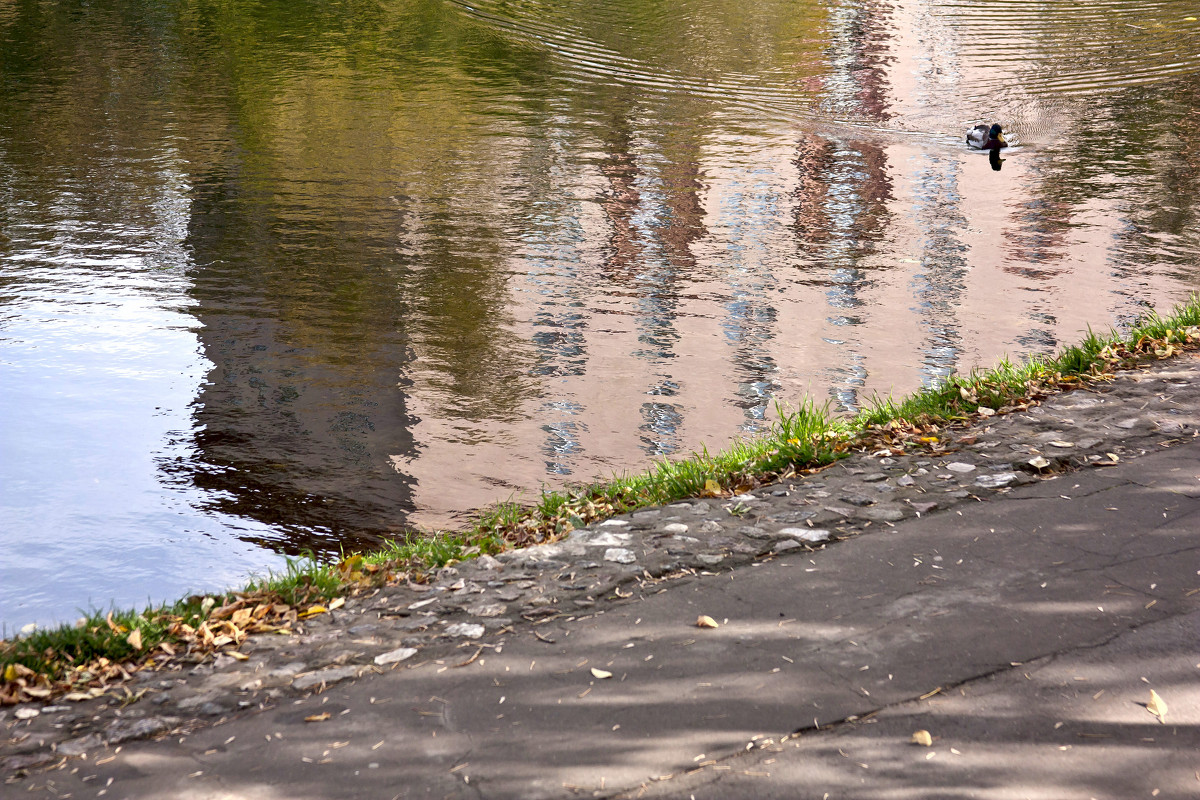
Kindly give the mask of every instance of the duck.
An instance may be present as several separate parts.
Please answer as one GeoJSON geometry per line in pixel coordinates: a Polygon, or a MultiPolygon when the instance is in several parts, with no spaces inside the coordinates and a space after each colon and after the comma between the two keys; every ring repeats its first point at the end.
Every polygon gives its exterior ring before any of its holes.
{"type": "Polygon", "coordinates": [[[1001,124],[995,123],[989,127],[985,124],[979,124],[967,131],[966,141],[969,147],[981,150],[997,150],[1010,146],[1004,139],[1001,124]]]}

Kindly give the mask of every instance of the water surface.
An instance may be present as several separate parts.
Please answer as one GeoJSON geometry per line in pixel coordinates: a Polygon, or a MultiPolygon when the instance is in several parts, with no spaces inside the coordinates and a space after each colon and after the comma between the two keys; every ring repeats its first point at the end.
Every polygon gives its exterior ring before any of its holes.
{"type": "Polygon", "coordinates": [[[461,525],[472,509],[518,494],[631,469],[762,429],[776,401],[812,395],[852,412],[876,392],[908,392],[950,373],[1075,342],[1086,325],[1112,326],[1199,289],[1197,199],[1200,184],[1200,27],[1187,3],[762,2],[363,1],[329,3],[0,0],[0,621],[11,627],[72,617],[78,607],[135,604],[234,583],[292,553],[363,546],[411,528],[461,525]],[[966,126],[997,119],[1014,142],[998,171],[961,143],[966,126]]]}

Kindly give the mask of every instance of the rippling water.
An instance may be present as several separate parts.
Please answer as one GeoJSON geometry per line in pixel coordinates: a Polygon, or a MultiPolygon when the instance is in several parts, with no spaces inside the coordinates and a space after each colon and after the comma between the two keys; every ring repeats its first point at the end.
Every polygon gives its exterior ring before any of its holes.
{"type": "Polygon", "coordinates": [[[314,3],[0,0],[0,620],[9,626],[71,617],[76,607],[136,604],[239,581],[248,571],[280,566],[282,554],[360,546],[410,528],[460,524],[472,509],[517,494],[633,468],[762,429],[776,399],[823,398],[852,411],[875,392],[907,392],[951,372],[1076,341],[1085,325],[1115,325],[1199,288],[1200,24],[1188,2],[825,3],[409,1],[314,3]],[[1013,142],[998,170],[961,144],[966,126],[998,119],[1013,142]]]}

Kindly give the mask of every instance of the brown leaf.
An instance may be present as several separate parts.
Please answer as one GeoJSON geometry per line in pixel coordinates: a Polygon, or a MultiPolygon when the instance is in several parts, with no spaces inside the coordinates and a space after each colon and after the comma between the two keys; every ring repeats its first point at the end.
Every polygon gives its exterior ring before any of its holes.
{"type": "Polygon", "coordinates": [[[322,722],[331,718],[332,714],[329,712],[322,712],[322,713],[311,715],[305,717],[305,722],[322,722]]]}
{"type": "Polygon", "coordinates": [[[126,638],[127,643],[136,650],[140,651],[143,646],[142,635],[140,629],[134,628],[130,634],[126,638]]]}

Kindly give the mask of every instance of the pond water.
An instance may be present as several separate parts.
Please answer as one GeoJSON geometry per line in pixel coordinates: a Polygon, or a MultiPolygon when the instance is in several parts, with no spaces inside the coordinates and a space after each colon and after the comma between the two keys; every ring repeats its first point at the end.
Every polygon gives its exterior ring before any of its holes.
{"type": "Polygon", "coordinates": [[[1193,2],[1043,2],[623,0],[255,0],[0,0],[0,621],[8,628],[75,617],[77,608],[136,605],[239,582],[250,572],[280,566],[283,554],[362,546],[413,527],[455,526],[484,504],[725,444],[768,424],[775,402],[813,397],[853,411],[876,392],[907,392],[950,373],[1075,342],[1087,325],[1113,326],[1200,289],[1200,27],[1193,2]],[[999,120],[1013,144],[998,165],[963,146],[966,127],[999,120]]]}

